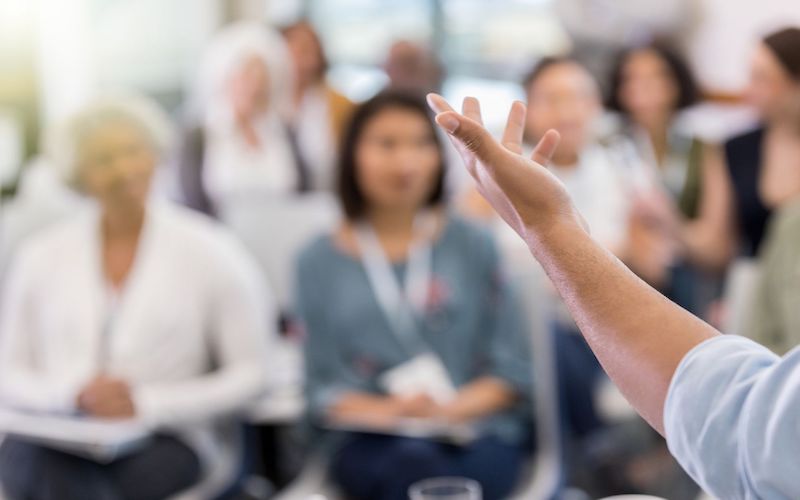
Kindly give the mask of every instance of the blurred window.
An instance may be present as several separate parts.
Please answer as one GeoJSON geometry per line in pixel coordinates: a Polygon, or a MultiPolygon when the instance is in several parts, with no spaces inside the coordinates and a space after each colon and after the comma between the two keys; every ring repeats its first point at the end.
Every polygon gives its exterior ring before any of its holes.
{"type": "Polygon", "coordinates": [[[521,96],[518,82],[536,60],[544,56],[568,52],[570,42],[553,9],[555,0],[493,0],[490,4],[484,0],[411,0],[400,2],[381,0],[310,0],[305,4],[308,15],[319,31],[332,64],[329,77],[333,85],[355,100],[363,100],[378,91],[387,81],[381,66],[392,43],[398,40],[408,40],[428,45],[435,50],[445,65],[447,76],[443,91],[448,98],[459,100],[466,94],[479,96],[485,103],[487,110],[499,110],[498,116],[485,116],[487,123],[492,126],[505,117],[505,106],[495,106],[521,96]]]}

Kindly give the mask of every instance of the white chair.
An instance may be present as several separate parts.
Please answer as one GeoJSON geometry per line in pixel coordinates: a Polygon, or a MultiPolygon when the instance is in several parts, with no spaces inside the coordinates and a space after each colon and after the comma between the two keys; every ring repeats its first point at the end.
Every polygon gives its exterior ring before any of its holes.
{"type": "MultiPolygon", "coordinates": [[[[242,197],[228,202],[220,210],[220,218],[242,242],[261,266],[264,279],[275,294],[278,305],[284,312],[290,309],[294,292],[294,272],[296,256],[308,242],[320,234],[332,231],[342,215],[335,199],[330,193],[312,193],[298,196],[242,197]]],[[[269,389],[266,395],[252,407],[248,415],[250,422],[258,424],[283,424],[295,422],[301,415],[304,407],[302,392],[302,358],[299,345],[280,338],[273,345],[278,364],[270,375],[269,389]]],[[[298,478],[275,498],[287,500],[305,500],[319,495],[328,499],[338,498],[332,488],[326,481],[327,466],[322,455],[311,458],[298,478]]]]}
{"type": "Polygon", "coordinates": [[[82,204],[80,197],[58,182],[51,167],[40,164],[35,164],[30,167],[23,179],[22,189],[15,198],[0,206],[0,278],[18,246],[27,237],[77,210],[82,204]]]}
{"type": "Polygon", "coordinates": [[[293,294],[294,265],[297,254],[310,240],[324,232],[332,230],[340,219],[341,212],[333,196],[328,193],[314,193],[297,196],[251,197],[246,196],[227,202],[220,210],[220,220],[233,231],[250,251],[262,267],[265,279],[275,293],[280,307],[285,309],[290,306],[293,294]]]}

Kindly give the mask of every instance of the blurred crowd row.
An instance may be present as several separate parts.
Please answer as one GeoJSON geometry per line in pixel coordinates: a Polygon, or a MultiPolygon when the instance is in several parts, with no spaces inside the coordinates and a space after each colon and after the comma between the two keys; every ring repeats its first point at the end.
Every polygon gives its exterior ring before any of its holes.
{"type": "MultiPolygon", "coordinates": [[[[276,29],[252,22],[227,26],[211,40],[176,124],[148,98],[130,92],[99,96],[68,121],[48,131],[41,155],[25,169],[16,196],[0,211],[0,399],[4,408],[76,418],[131,419],[147,427],[151,438],[105,463],[21,436],[6,436],[0,447],[0,483],[10,499],[261,498],[286,485],[312,463],[324,470],[325,483],[349,499],[406,499],[409,485],[430,477],[455,476],[477,479],[487,500],[523,494],[537,475],[534,457],[545,449],[559,465],[548,497],[590,498],[634,492],[693,499],[699,490],[670,457],[665,442],[630,410],[611,385],[548,281],[474,187],[455,150],[434,124],[424,95],[441,90],[444,68],[434,52],[408,41],[394,43],[384,64],[388,87],[364,103],[353,103],[327,83],[325,48],[308,21],[276,29]]],[[[766,35],[754,49],[746,98],[758,117],[750,128],[717,144],[703,139],[693,126],[692,112],[704,99],[679,51],[658,40],[622,50],[602,85],[579,60],[568,55],[538,60],[521,84],[527,106],[524,149],[529,151],[550,128],[562,137],[549,169],[563,182],[596,239],[662,294],[730,334],[748,334],[781,354],[795,346],[800,334],[800,28],[789,27],[766,35]]]]}

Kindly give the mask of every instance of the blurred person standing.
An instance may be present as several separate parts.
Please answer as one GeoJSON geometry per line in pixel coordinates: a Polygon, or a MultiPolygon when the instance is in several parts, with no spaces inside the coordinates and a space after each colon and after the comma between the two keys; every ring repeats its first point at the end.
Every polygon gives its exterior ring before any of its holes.
{"type": "Polygon", "coordinates": [[[187,206],[207,214],[218,215],[228,200],[243,196],[276,196],[305,191],[311,188],[310,172],[297,160],[296,147],[286,125],[292,102],[293,82],[289,52],[281,35],[260,23],[240,23],[226,27],[214,37],[209,47],[189,105],[197,123],[187,132],[179,151],[178,170],[181,198],[187,206]]]}
{"type": "Polygon", "coordinates": [[[331,476],[350,499],[407,499],[409,486],[418,480],[450,474],[479,480],[487,500],[507,498],[517,483],[528,447],[532,365],[522,313],[512,294],[490,234],[447,212],[443,203],[444,153],[423,99],[388,90],[358,107],[346,136],[340,160],[338,192],[347,218],[339,229],[312,242],[298,258],[297,308],[307,336],[305,348],[309,418],[319,426],[363,430],[331,433],[331,476]],[[465,442],[453,445],[436,438],[405,437],[397,427],[409,419],[446,425],[447,430],[469,426],[475,434],[465,442]]]}
{"type": "Polygon", "coordinates": [[[261,393],[266,381],[267,339],[273,319],[270,303],[249,256],[228,233],[203,216],[150,196],[154,171],[168,145],[170,133],[167,119],[154,104],[141,98],[130,96],[96,100],[70,120],[53,146],[54,162],[64,166],[66,180],[88,198],[85,208],[30,238],[18,251],[3,291],[3,313],[0,319],[0,401],[11,408],[82,418],[135,419],[152,431],[149,441],[105,464],[66,451],[8,436],[0,448],[0,482],[13,499],[161,499],[190,489],[201,497],[211,497],[232,483],[238,460],[225,433],[233,416],[261,393]]]}
{"type": "Polygon", "coordinates": [[[293,107],[289,131],[297,148],[298,160],[306,164],[311,178],[311,187],[315,189],[333,189],[335,163],[342,134],[352,111],[353,103],[326,82],[325,77],[328,67],[328,61],[319,35],[308,21],[302,21],[281,28],[290,53],[294,70],[293,107]]]}

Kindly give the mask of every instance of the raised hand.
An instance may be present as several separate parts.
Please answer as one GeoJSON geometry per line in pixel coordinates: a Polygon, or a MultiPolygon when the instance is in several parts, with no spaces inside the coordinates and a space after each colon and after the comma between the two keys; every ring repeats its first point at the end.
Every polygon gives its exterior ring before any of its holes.
{"type": "Polygon", "coordinates": [[[526,110],[524,104],[518,101],[512,105],[502,139],[498,141],[484,128],[477,99],[469,97],[464,100],[461,114],[457,113],[440,95],[428,94],[428,103],[437,114],[436,121],[448,134],[461,156],[469,172],[476,181],[478,191],[485,197],[503,219],[530,245],[534,244],[539,236],[557,224],[569,224],[585,227],[582,218],[574,207],[562,183],[544,167],[557,147],[559,136],[555,130],[548,131],[540,141],[529,158],[522,156],[522,141],[526,110]]]}

